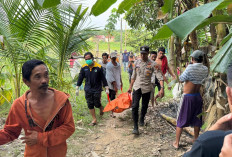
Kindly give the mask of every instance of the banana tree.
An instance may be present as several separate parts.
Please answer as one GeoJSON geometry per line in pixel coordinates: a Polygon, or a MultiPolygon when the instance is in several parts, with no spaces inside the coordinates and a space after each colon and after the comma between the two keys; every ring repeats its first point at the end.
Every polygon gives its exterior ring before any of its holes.
{"type": "MultiPolygon", "coordinates": [[[[173,19],[163,26],[157,34],[153,39],[168,38],[174,34],[179,37],[183,40],[192,32],[208,26],[211,24],[227,24],[230,26],[232,19],[230,15],[225,14],[225,8],[227,8],[227,13],[232,2],[227,0],[218,0],[198,7],[190,10],[173,19]],[[222,10],[223,9],[222,15],[214,14],[214,13],[222,10]]],[[[226,105],[226,99],[223,93],[226,84],[224,80],[225,76],[221,73],[225,73],[228,65],[232,61],[231,56],[231,48],[232,44],[231,39],[231,32],[222,40],[221,45],[222,47],[213,58],[211,61],[211,72],[219,72],[220,74],[215,75],[213,79],[214,79],[214,93],[213,97],[210,101],[205,104],[208,106],[206,118],[206,122],[207,128],[216,120],[221,117],[224,113],[228,112],[226,105]]]]}

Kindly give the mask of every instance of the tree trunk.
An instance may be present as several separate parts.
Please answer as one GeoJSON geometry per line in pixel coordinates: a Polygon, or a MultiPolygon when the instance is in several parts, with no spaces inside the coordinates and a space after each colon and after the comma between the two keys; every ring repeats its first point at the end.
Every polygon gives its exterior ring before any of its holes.
{"type": "Polygon", "coordinates": [[[192,45],[193,50],[197,50],[199,47],[198,46],[198,42],[197,35],[196,31],[194,31],[190,33],[190,38],[192,45]]]}
{"type": "Polygon", "coordinates": [[[174,45],[174,41],[175,37],[173,36],[172,35],[169,41],[169,55],[170,53],[169,60],[169,65],[171,66],[169,66],[173,72],[176,63],[175,60],[176,60],[175,56],[174,45]]]}
{"type": "Polygon", "coordinates": [[[210,28],[211,40],[212,44],[211,42],[212,45],[216,46],[216,37],[217,39],[216,29],[214,24],[210,24],[210,28]]]}
{"type": "Polygon", "coordinates": [[[121,30],[120,34],[121,32],[120,37],[120,53],[122,53],[122,17],[121,19],[121,30]]]}
{"type": "Polygon", "coordinates": [[[219,46],[221,42],[226,35],[226,25],[224,24],[219,24],[216,26],[217,34],[217,40],[216,41],[217,47],[221,47],[219,46]]]}
{"type": "MultiPolygon", "coordinates": [[[[227,35],[226,30],[227,29],[225,24],[218,24],[217,23],[216,28],[217,35],[216,44],[219,49],[219,46],[224,37],[227,35]]],[[[219,10],[215,10],[217,11],[213,12],[214,16],[217,15],[223,15],[223,11],[219,10]]]]}
{"type": "Polygon", "coordinates": [[[181,48],[182,50],[181,39],[178,37],[176,37],[174,41],[175,47],[176,48],[175,51],[175,57],[176,55],[175,60],[175,67],[173,67],[173,71],[177,77],[177,79],[179,79],[178,76],[177,71],[177,67],[180,67],[181,65],[182,60],[181,62],[181,55],[182,53],[181,48]]]}

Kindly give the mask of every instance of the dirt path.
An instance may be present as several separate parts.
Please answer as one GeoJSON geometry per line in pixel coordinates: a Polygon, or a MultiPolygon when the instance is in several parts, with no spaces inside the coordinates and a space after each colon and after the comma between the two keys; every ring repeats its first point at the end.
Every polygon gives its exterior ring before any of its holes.
{"type": "MultiPolygon", "coordinates": [[[[98,125],[88,129],[86,129],[86,134],[83,136],[78,135],[78,134],[69,140],[69,144],[70,146],[68,152],[68,157],[116,157],[156,157],[154,156],[167,157],[181,156],[192,146],[186,142],[181,141],[181,148],[177,150],[173,148],[171,144],[175,137],[175,127],[172,126],[160,117],[159,111],[165,108],[170,108],[164,104],[160,104],[154,111],[150,106],[146,118],[146,127],[139,127],[140,135],[136,136],[132,134],[132,126],[131,111],[129,110],[121,114],[117,114],[117,118],[108,118],[102,121],[98,125]]],[[[190,140],[190,137],[183,132],[182,139],[190,140]]]]}
{"type": "MultiPolygon", "coordinates": [[[[172,112],[170,104],[165,103],[161,103],[155,110],[149,107],[145,122],[147,126],[139,128],[140,132],[140,136],[136,136],[131,133],[133,124],[131,117],[131,110],[116,115],[116,118],[111,118],[104,115],[104,119],[99,122],[97,126],[92,127],[88,128],[83,127],[81,122],[76,123],[76,131],[72,137],[68,139],[68,152],[67,157],[176,157],[181,156],[192,146],[183,140],[185,139],[189,140],[191,138],[184,132],[181,139],[181,148],[177,150],[173,148],[171,144],[175,137],[175,128],[160,117],[160,112],[166,112],[164,113],[172,112]]],[[[24,145],[19,141],[21,140],[17,140],[7,145],[0,146],[0,157],[22,157],[24,150],[24,145]]]]}

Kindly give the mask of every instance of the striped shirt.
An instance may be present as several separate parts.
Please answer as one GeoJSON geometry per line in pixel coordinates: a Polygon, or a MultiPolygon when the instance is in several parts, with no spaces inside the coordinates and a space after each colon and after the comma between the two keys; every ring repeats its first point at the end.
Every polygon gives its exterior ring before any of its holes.
{"type": "Polygon", "coordinates": [[[186,69],[183,73],[179,78],[181,82],[188,81],[192,82],[194,84],[202,84],[202,82],[208,75],[208,68],[201,63],[196,63],[192,64],[189,64],[186,69]]]}

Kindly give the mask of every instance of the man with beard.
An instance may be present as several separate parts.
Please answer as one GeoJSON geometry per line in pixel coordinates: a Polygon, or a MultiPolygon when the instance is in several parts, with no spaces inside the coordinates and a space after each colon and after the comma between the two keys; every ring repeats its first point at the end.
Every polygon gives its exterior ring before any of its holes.
{"type": "Polygon", "coordinates": [[[66,140],[72,135],[75,130],[74,121],[73,119],[71,105],[68,99],[69,95],[65,93],[48,87],[49,79],[48,68],[43,61],[33,59],[35,60],[30,60],[24,63],[22,69],[23,82],[30,88],[25,94],[14,101],[12,105],[5,124],[4,128],[0,132],[0,145],[10,142],[18,138],[23,128],[25,132],[25,136],[21,138],[26,145],[24,155],[25,157],[30,156],[38,157],[49,156],[64,157],[66,156],[67,148],[66,140]]]}
{"type": "MultiPolygon", "coordinates": [[[[123,83],[122,85],[121,74],[121,68],[120,64],[116,61],[117,57],[117,53],[116,52],[112,52],[110,55],[110,57],[111,61],[107,64],[106,69],[106,78],[109,88],[109,94],[110,100],[114,100],[116,95],[117,91],[121,89],[119,88],[122,88],[123,83]]],[[[111,117],[115,117],[112,111],[111,116],[111,117]]]]}
{"type": "MultiPolygon", "coordinates": [[[[131,83],[128,92],[131,93],[133,87],[132,113],[133,121],[134,121],[134,125],[133,134],[139,135],[138,124],[139,115],[138,114],[139,107],[139,103],[142,96],[142,107],[140,117],[140,126],[144,126],[144,122],[145,116],[147,112],[148,105],[150,98],[150,94],[152,89],[151,80],[152,75],[154,71],[155,71],[157,78],[162,78],[162,74],[159,70],[158,66],[155,62],[151,61],[148,57],[149,53],[149,47],[147,46],[141,46],[140,49],[141,59],[138,59],[135,63],[132,76],[131,79],[131,83]]],[[[160,79],[161,88],[162,88],[159,93],[160,97],[164,94],[163,81],[164,80],[160,79]]]]}

